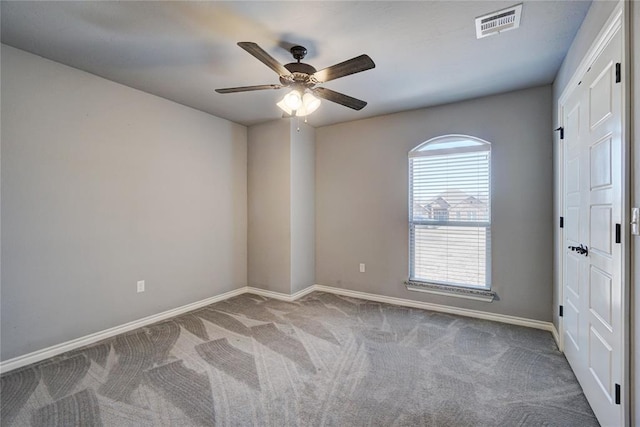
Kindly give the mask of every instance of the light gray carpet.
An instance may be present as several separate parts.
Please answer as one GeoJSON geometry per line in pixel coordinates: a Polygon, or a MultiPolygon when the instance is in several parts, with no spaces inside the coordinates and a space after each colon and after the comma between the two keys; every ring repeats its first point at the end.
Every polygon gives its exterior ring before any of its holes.
{"type": "Polygon", "coordinates": [[[1,377],[1,425],[68,426],[188,426],[195,425],[322,426],[598,426],[596,420],[570,368],[548,332],[497,323],[377,303],[315,292],[292,304],[247,294],[14,371],[1,377]]]}

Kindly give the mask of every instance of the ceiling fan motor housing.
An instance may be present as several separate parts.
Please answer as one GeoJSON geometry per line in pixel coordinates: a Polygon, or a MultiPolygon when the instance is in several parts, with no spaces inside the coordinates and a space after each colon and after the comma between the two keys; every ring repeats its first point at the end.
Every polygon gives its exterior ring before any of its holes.
{"type": "Polygon", "coordinates": [[[311,65],[300,62],[307,54],[307,49],[299,44],[290,48],[290,51],[297,62],[285,64],[284,67],[292,74],[289,76],[280,76],[280,81],[283,85],[288,86],[294,85],[309,88],[316,84],[316,81],[312,81],[311,77],[317,70],[311,65]]]}
{"type": "Polygon", "coordinates": [[[280,76],[280,81],[283,85],[300,84],[309,87],[317,83],[318,82],[312,81],[311,76],[317,71],[314,67],[308,64],[297,62],[299,63],[293,63],[285,64],[284,67],[292,73],[290,76],[280,76]]]}

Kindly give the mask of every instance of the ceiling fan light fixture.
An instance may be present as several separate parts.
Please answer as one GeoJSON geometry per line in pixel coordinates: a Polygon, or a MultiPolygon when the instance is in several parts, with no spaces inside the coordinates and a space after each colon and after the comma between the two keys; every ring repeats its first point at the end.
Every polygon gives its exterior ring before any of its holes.
{"type": "Polygon", "coordinates": [[[306,115],[313,113],[314,111],[318,109],[321,103],[320,99],[316,97],[311,93],[308,92],[303,95],[303,105],[306,115]]]}
{"type": "Polygon", "coordinates": [[[286,113],[289,115],[292,115],[293,111],[285,104],[284,99],[283,99],[278,102],[277,103],[276,105],[286,113]]]}
{"type": "Polygon", "coordinates": [[[307,50],[301,46],[295,46],[289,49],[297,62],[283,65],[254,42],[237,42],[239,46],[279,75],[280,84],[271,84],[236,87],[216,89],[216,92],[222,94],[272,89],[290,88],[291,90],[276,105],[289,115],[306,116],[312,113],[319,107],[321,102],[318,97],[344,106],[356,110],[360,110],[366,106],[366,102],[326,88],[315,86],[336,79],[375,68],[375,64],[368,55],[364,54],[323,69],[318,71],[312,66],[300,61],[305,57],[307,50]]]}
{"type": "Polygon", "coordinates": [[[302,103],[302,97],[299,91],[294,89],[284,96],[283,101],[284,103],[290,110],[295,111],[301,107],[302,103]]]}
{"type": "Polygon", "coordinates": [[[300,94],[297,90],[293,90],[282,99],[276,105],[289,115],[294,115],[300,117],[306,116],[312,113],[319,108],[321,101],[311,93],[307,92],[300,98],[300,94]],[[298,107],[293,108],[294,104],[298,107]]]}

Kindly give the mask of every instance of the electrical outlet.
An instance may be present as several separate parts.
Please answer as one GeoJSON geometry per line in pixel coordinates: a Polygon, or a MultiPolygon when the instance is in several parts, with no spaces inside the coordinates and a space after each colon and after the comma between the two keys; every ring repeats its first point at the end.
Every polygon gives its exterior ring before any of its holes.
{"type": "Polygon", "coordinates": [[[360,263],[359,265],[359,269],[360,273],[364,273],[365,271],[365,265],[364,263],[360,263]]]}
{"type": "Polygon", "coordinates": [[[145,281],[143,280],[137,282],[137,293],[140,293],[145,291],[145,281]]]}

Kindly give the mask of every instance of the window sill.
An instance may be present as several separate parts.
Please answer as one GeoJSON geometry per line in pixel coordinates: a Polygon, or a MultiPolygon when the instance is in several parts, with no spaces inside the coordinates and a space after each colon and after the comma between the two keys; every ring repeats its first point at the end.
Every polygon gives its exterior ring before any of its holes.
{"type": "Polygon", "coordinates": [[[497,296],[495,292],[490,290],[454,286],[409,280],[405,282],[407,290],[434,294],[448,296],[463,298],[477,300],[485,302],[492,302],[497,296]]]}

